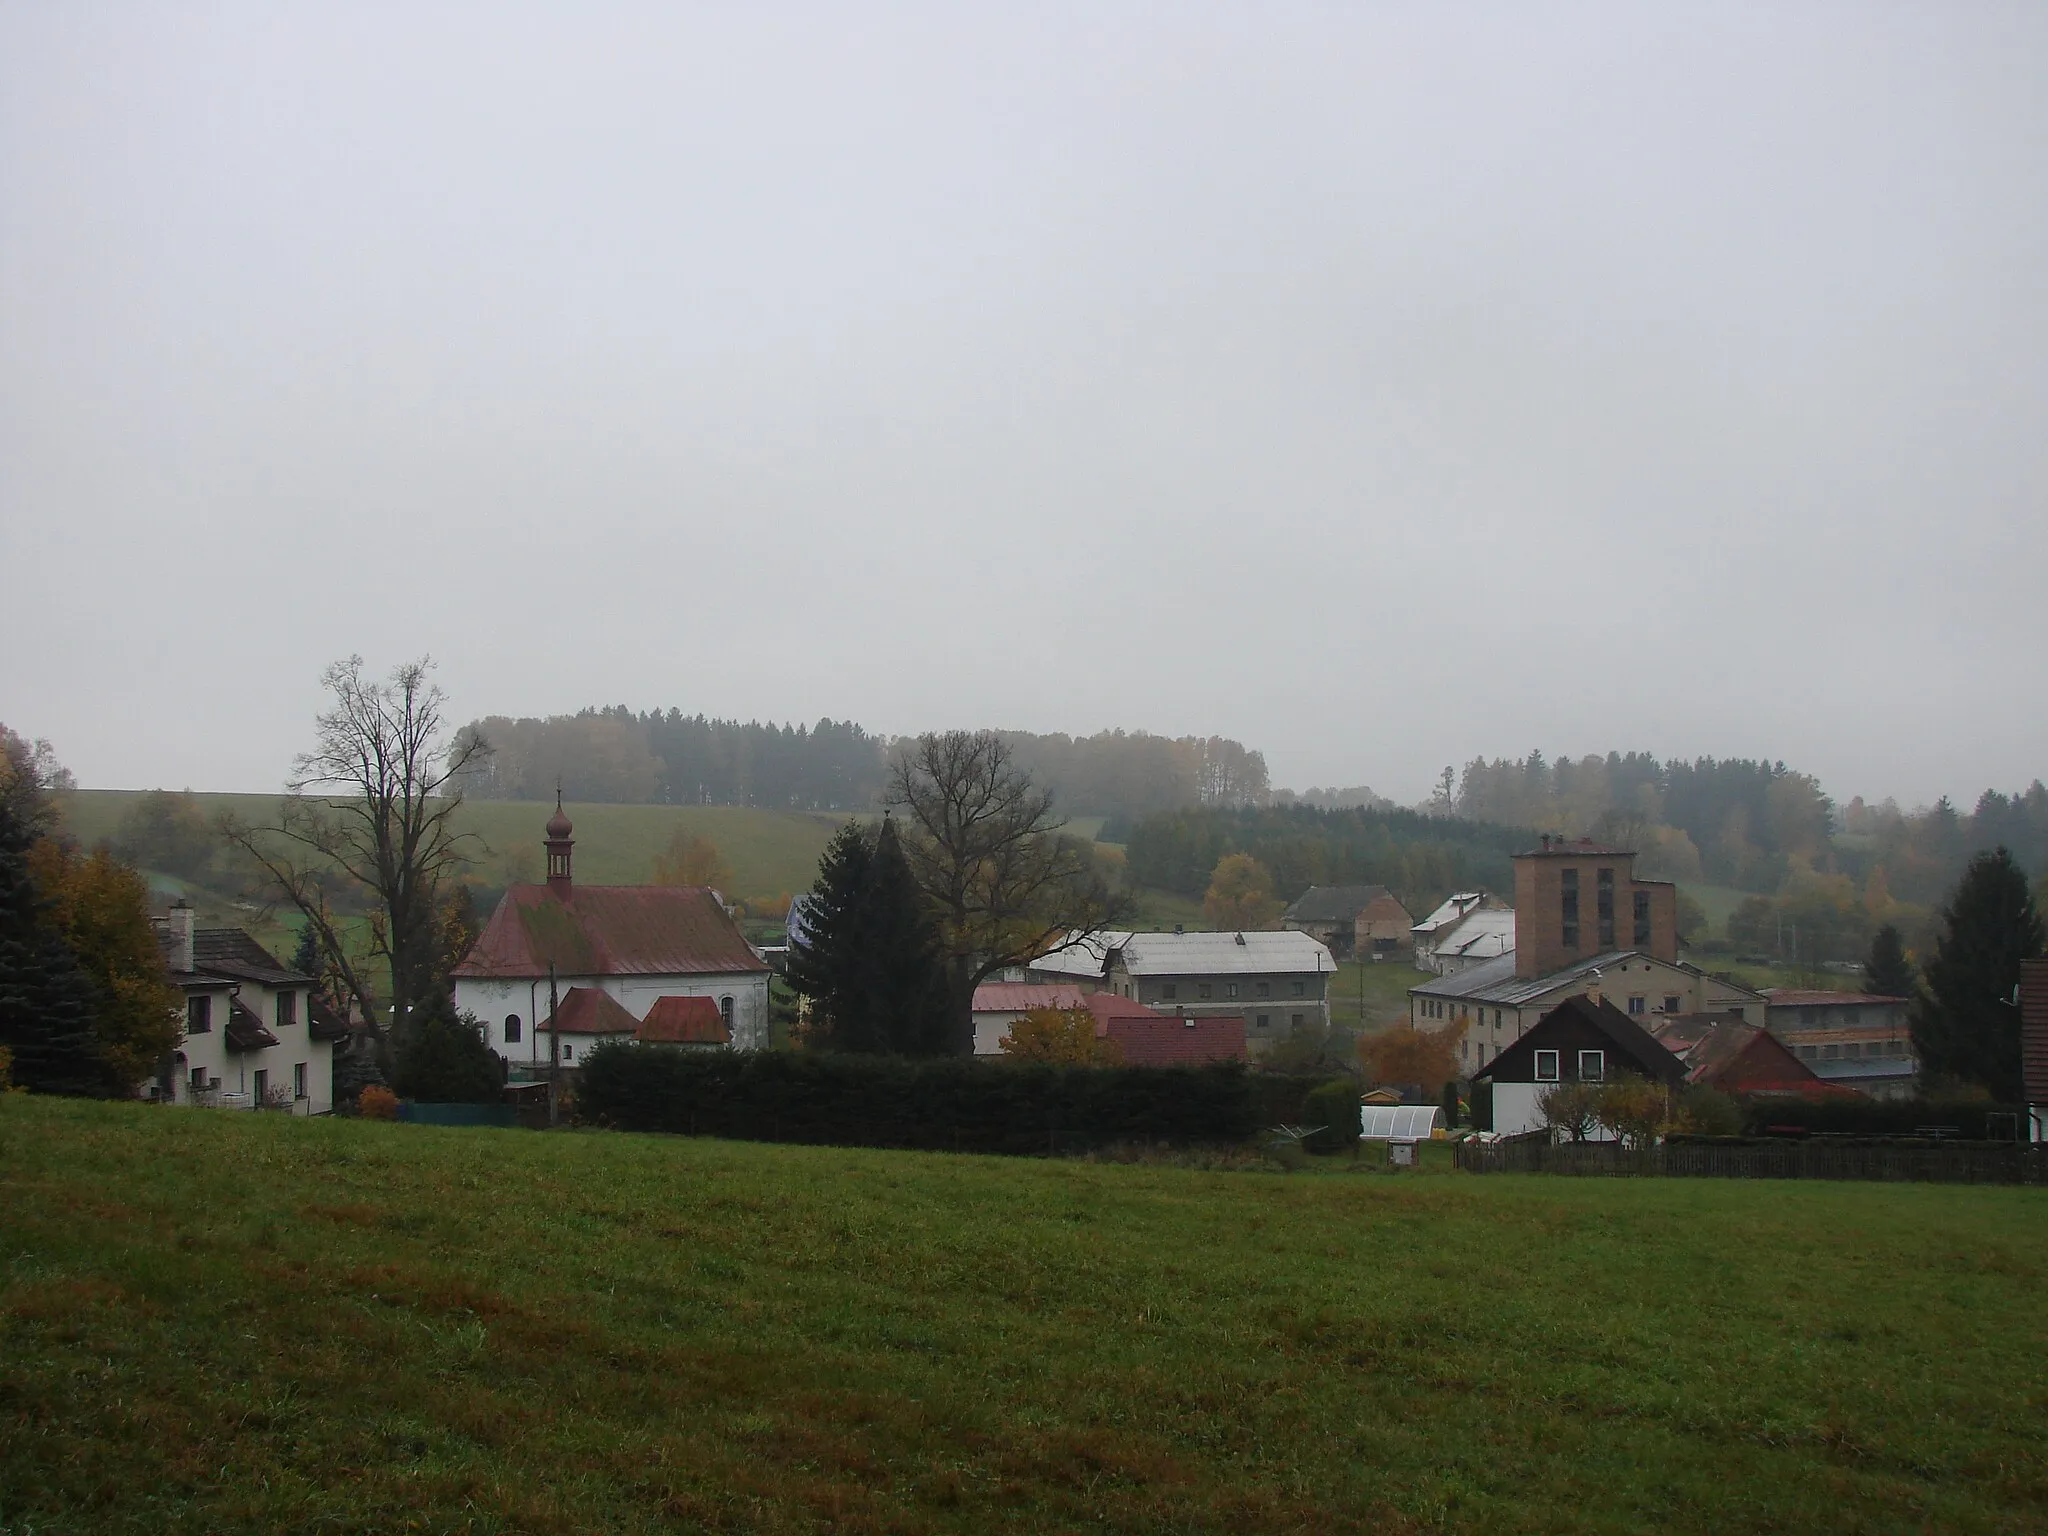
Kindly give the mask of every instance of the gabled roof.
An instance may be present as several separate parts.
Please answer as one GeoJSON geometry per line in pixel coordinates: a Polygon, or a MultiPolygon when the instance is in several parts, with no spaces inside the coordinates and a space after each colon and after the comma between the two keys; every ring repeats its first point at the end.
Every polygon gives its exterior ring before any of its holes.
{"type": "Polygon", "coordinates": [[[1031,962],[1029,970],[1088,979],[1100,979],[1104,972],[1108,951],[1122,944],[1133,936],[1130,931],[1110,930],[1071,940],[1031,962]]]}
{"type": "Polygon", "coordinates": [[[639,1027],[635,1037],[642,1043],[661,1044],[723,1045],[730,1043],[730,1032],[716,1002],[707,996],[670,996],[659,997],[639,1027]]]}
{"type": "Polygon", "coordinates": [[[1293,921],[1346,923],[1353,921],[1359,912],[1379,898],[1390,894],[1385,885],[1350,885],[1346,886],[1312,886],[1285,910],[1285,918],[1293,921]]]}
{"type": "Polygon", "coordinates": [[[1412,932],[1430,934],[1459,919],[1471,911],[1482,909],[1491,898],[1482,890],[1454,893],[1423,919],[1412,926],[1412,932]]]}
{"type": "Polygon", "coordinates": [[[1566,999],[1490,1062],[1473,1073],[1473,1078],[1512,1082],[1534,1081],[1534,1052],[1539,1049],[1558,1049],[1553,1040],[1587,1028],[1603,1039],[1607,1047],[1639,1075],[1674,1086],[1686,1078],[1686,1065],[1611,1003],[1578,995],[1566,999]]]}
{"type": "Polygon", "coordinates": [[[1106,1025],[1115,1020],[1145,1019],[1166,1019],[1174,1016],[1152,1008],[1134,999],[1125,998],[1113,992],[1099,991],[1086,995],[1081,1004],[1089,1009],[1096,1019],[1098,1036],[1103,1033],[1106,1025]]]}
{"type": "Polygon", "coordinates": [[[1328,948],[1309,934],[1284,930],[1263,932],[1140,933],[1129,936],[1116,953],[1125,969],[1134,976],[1169,976],[1241,973],[1260,974],[1329,973],[1337,968],[1328,948]]]}
{"type": "MultiPolygon", "coordinates": [[[[1522,978],[1516,975],[1517,955],[1512,951],[1501,957],[1480,962],[1450,975],[1433,978],[1409,989],[1411,993],[1479,1004],[1516,1006],[1538,1000],[1553,991],[1584,982],[1594,970],[1611,973],[1625,963],[1643,962],[1669,967],[1699,978],[1707,974],[1689,963],[1665,961],[1641,951],[1617,951],[1600,954],[1538,977],[1522,978]]],[[[1723,977],[1713,977],[1714,984],[1762,1001],[1761,995],[1723,977]]]]}
{"type": "Polygon", "coordinates": [[[1084,994],[1077,985],[1067,983],[989,982],[976,987],[970,1010],[975,1013],[1000,1012],[1029,1012],[1041,1009],[1069,1009],[1084,1006],[1084,994]]]}
{"type": "Polygon", "coordinates": [[[1195,1065],[1217,1061],[1245,1059],[1245,1020],[1240,1016],[1168,1016],[1144,1008],[1140,1013],[1120,1013],[1104,1019],[1098,1016],[1098,1033],[1120,1046],[1125,1064],[1139,1066],[1195,1065]]]}
{"type": "MultiPolygon", "coordinates": [[[[240,928],[197,929],[193,935],[193,968],[189,971],[169,970],[172,981],[190,987],[227,984],[237,981],[253,981],[269,987],[310,987],[314,979],[281,964],[257,940],[240,928]]],[[[167,927],[157,927],[154,931],[159,951],[168,969],[177,941],[167,927]]]]}
{"type": "Polygon", "coordinates": [[[1516,915],[1512,910],[1490,909],[1474,909],[1439,932],[1431,951],[1436,957],[1477,959],[1492,958],[1512,952],[1516,946],[1516,915]]]}
{"type": "Polygon", "coordinates": [[[1852,1091],[1825,1082],[1767,1029],[1726,1015],[1699,1014],[1675,1016],[1657,1026],[1654,1038],[1682,1056],[1688,1081],[1732,1093],[1796,1094],[1814,1097],[1843,1097],[1852,1091]]]}
{"type": "MultiPolygon", "coordinates": [[[[607,993],[595,987],[571,987],[559,998],[552,1027],[556,1033],[591,1035],[635,1035],[640,1027],[640,1021],[607,993]]],[[[538,1027],[544,1030],[550,1027],[544,1019],[538,1027]]]]}
{"type": "Polygon", "coordinates": [[[565,898],[543,885],[519,885],[508,890],[469,953],[453,973],[458,977],[527,979],[546,976],[551,961],[560,976],[689,975],[765,972],[769,969],[708,887],[624,886],[574,886],[565,898]]]}

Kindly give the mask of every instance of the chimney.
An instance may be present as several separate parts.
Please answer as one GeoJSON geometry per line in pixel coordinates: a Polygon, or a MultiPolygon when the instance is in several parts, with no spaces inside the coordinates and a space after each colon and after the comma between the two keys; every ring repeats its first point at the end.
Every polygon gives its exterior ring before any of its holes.
{"type": "Polygon", "coordinates": [[[187,901],[181,898],[170,904],[167,920],[167,928],[172,941],[167,962],[173,972],[191,973],[195,968],[194,955],[195,911],[187,901]]]}
{"type": "Polygon", "coordinates": [[[1173,932],[1177,935],[1182,935],[1184,932],[1184,924],[1176,922],[1173,932]]]}
{"type": "Polygon", "coordinates": [[[1549,849],[1551,844],[1551,838],[1550,834],[1546,833],[1541,836],[1542,848],[1546,853],[1549,849]]]}

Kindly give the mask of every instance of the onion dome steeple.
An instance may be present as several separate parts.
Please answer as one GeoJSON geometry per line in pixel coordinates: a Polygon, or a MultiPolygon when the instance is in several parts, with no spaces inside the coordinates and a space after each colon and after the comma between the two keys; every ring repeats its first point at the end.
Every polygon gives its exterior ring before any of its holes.
{"type": "Polygon", "coordinates": [[[572,892],[571,859],[573,825],[563,809],[561,788],[558,783],[556,810],[546,825],[547,887],[558,896],[566,900],[572,892]]]}

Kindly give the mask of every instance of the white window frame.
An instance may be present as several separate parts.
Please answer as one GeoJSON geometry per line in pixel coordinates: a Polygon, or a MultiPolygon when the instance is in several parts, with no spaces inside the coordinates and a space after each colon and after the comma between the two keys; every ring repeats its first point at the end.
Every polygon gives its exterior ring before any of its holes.
{"type": "Polygon", "coordinates": [[[1604,1068],[1604,1050],[1594,1049],[1583,1049],[1578,1052],[1578,1080],[1583,1083],[1596,1083],[1605,1081],[1604,1068]],[[1588,1071],[1589,1064],[1592,1070],[1588,1071]]]}
{"type": "Polygon", "coordinates": [[[1561,1068],[1561,1056],[1559,1051],[1539,1049],[1534,1052],[1534,1079],[1538,1082],[1556,1082],[1560,1080],[1561,1068]]]}

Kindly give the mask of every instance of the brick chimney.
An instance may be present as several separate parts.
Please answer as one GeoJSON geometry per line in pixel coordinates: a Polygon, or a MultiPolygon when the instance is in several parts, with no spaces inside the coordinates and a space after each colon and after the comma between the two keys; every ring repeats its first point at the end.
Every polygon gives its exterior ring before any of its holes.
{"type": "Polygon", "coordinates": [[[166,929],[172,941],[167,963],[173,972],[191,973],[195,968],[194,957],[195,911],[187,901],[181,898],[171,903],[166,920],[166,929]]]}

